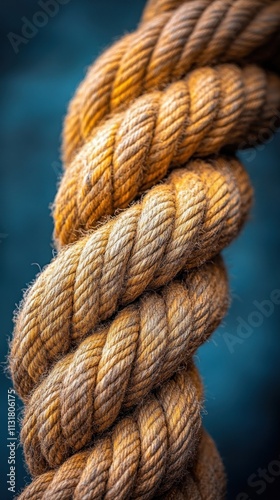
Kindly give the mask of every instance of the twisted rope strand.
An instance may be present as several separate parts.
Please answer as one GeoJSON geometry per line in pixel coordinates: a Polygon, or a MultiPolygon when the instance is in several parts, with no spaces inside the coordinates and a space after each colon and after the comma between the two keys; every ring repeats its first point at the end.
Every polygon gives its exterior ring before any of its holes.
{"type": "Polygon", "coordinates": [[[25,455],[33,470],[42,459],[32,460],[28,458],[34,448],[38,449],[52,468],[60,465],[74,450],[78,451],[89,444],[94,434],[107,429],[114,422],[122,408],[129,408],[139,403],[153,388],[167,380],[176,370],[176,366],[191,356],[216,328],[226,311],[228,300],[227,280],[222,262],[219,258],[214,264],[208,263],[199,269],[184,275],[183,281],[174,281],[159,293],[147,293],[140,301],[122,310],[107,328],[92,333],[77,349],[61,359],[33,394],[26,408],[21,435],[25,450],[25,455]],[[210,308],[209,297],[213,297],[210,308]]]}
{"type": "Polygon", "coordinates": [[[54,205],[55,235],[61,245],[72,242],[80,236],[82,232],[91,228],[103,217],[112,214],[118,208],[126,208],[131,200],[164,177],[169,167],[183,164],[194,154],[206,155],[217,152],[225,145],[243,143],[249,131],[250,145],[258,142],[259,131],[256,126],[257,120],[263,119],[263,129],[273,131],[276,113],[280,108],[280,80],[254,66],[241,70],[234,66],[224,66],[214,69],[210,68],[197,70],[190,74],[186,82],[173,83],[166,91],[142,96],[123,114],[116,115],[96,132],[95,136],[84,146],[64,175],[54,205]]]}
{"type": "MultiPolygon", "coordinates": [[[[177,372],[178,373],[159,388],[154,395],[150,394],[143,404],[129,416],[119,421],[110,433],[97,440],[92,448],[75,454],[54,471],[40,475],[23,493],[19,499],[62,499],[71,498],[75,499],[88,498],[124,499],[130,496],[136,499],[153,497],[155,491],[164,492],[183,472],[188,462],[193,462],[201,428],[200,412],[202,391],[201,383],[194,368],[177,372]]],[[[43,465],[37,456],[37,446],[31,448],[33,454],[28,465],[32,468],[43,465]]]]}
{"type": "MultiPolygon", "coordinates": [[[[174,10],[183,3],[187,0],[152,0],[147,0],[146,4],[144,7],[141,19],[142,24],[143,23],[149,21],[153,18],[160,15],[161,13],[168,12],[174,10]]],[[[194,1],[192,0],[188,0],[187,1],[194,1]]]]}
{"type": "MultiPolygon", "coordinates": [[[[156,496],[162,500],[203,500],[207,497],[207,500],[216,500],[219,498],[223,498],[225,489],[224,470],[218,453],[212,440],[204,431],[199,446],[196,463],[182,482],[169,490],[165,494],[156,496]]],[[[51,499],[49,492],[50,485],[54,478],[57,483],[59,479],[58,474],[55,475],[54,471],[50,471],[36,478],[31,485],[21,495],[20,500],[43,500],[51,499]]],[[[77,481],[76,474],[78,476],[80,468],[76,466],[82,462],[75,459],[75,463],[70,476],[75,477],[74,481],[77,481]]],[[[56,497],[65,499],[66,489],[72,489],[63,484],[64,488],[58,493],[65,496],[56,497]]],[[[67,480],[69,481],[69,474],[71,465],[68,461],[67,480]]],[[[65,474],[61,474],[64,482],[65,474]]],[[[71,492],[68,497],[71,498],[71,492]]]]}
{"type": "MultiPolygon", "coordinates": [[[[223,465],[213,441],[204,431],[201,438],[199,445],[196,461],[193,467],[183,479],[179,485],[178,483],[165,493],[155,496],[161,500],[206,500],[216,500],[224,497],[225,489],[225,482],[223,465]]],[[[54,476],[57,483],[59,475],[55,475],[54,471],[49,471],[36,478],[33,482],[23,493],[20,497],[20,500],[45,500],[50,499],[49,492],[49,488],[54,476]]],[[[70,474],[75,477],[74,481],[77,481],[76,476],[80,469],[77,469],[77,461],[70,474]]],[[[61,494],[65,495],[67,486],[65,486],[61,494]]],[[[69,481],[69,470],[68,468],[67,480],[69,481]]],[[[66,496],[62,496],[63,500],[65,500],[66,496]]],[[[68,497],[71,498],[71,492],[68,497]]],[[[65,476],[63,473],[63,481],[65,476]]]]}
{"type": "Polygon", "coordinates": [[[159,287],[169,282],[182,269],[196,267],[215,255],[236,236],[242,225],[249,209],[252,193],[247,175],[237,160],[219,158],[207,163],[197,160],[183,170],[173,171],[165,183],[150,190],[140,203],[134,205],[95,231],[85,236],[61,252],[38,278],[28,293],[17,320],[11,352],[11,365],[15,387],[21,396],[25,399],[53,362],[61,355],[67,353],[73,342],[78,342],[91,332],[98,322],[106,320],[115,312],[119,304],[125,305],[140,296],[145,289],[159,287]]]}
{"type": "Polygon", "coordinates": [[[203,431],[197,455],[196,463],[179,484],[175,484],[165,495],[155,497],[161,500],[216,500],[225,497],[225,479],[223,466],[219,455],[214,443],[208,434],[204,431],[203,431]]]}
{"type": "MultiPolygon", "coordinates": [[[[144,24],[133,34],[127,35],[104,53],[90,69],[70,105],[64,127],[64,162],[68,165],[76,150],[80,148],[96,126],[107,116],[125,107],[143,93],[152,91],[182,77],[195,66],[202,66],[215,63],[241,61],[252,54],[256,57],[260,48],[267,44],[280,29],[280,2],[264,0],[195,0],[180,3],[177,10],[167,13],[163,4],[163,13],[157,15],[149,22],[144,24]]],[[[260,55],[267,59],[269,53],[260,51],[260,55]]]]}

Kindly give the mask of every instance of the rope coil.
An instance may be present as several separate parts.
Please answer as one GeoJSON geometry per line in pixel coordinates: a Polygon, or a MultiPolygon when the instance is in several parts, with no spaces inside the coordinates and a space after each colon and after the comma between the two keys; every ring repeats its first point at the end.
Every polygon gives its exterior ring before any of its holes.
{"type": "Polygon", "coordinates": [[[55,235],[61,245],[74,241],[81,233],[95,226],[102,217],[113,214],[117,208],[126,208],[133,199],[165,176],[170,166],[176,167],[183,164],[193,155],[206,156],[219,151],[223,146],[242,143],[248,134],[249,145],[257,143],[260,130],[255,127],[261,116],[266,118],[261,125],[264,130],[273,130],[276,110],[280,109],[280,79],[253,66],[249,66],[242,70],[234,66],[222,66],[215,68],[205,68],[197,70],[187,76],[187,80],[174,83],[163,92],[146,94],[134,102],[126,112],[116,115],[99,128],[81,150],[67,170],[62,180],[54,205],[55,235]]]}
{"type": "Polygon", "coordinates": [[[148,393],[171,376],[181,362],[185,362],[215,329],[224,315],[227,305],[227,280],[222,262],[218,259],[215,263],[207,263],[198,270],[193,271],[182,276],[183,281],[175,280],[156,294],[150,292],[143,296],[140,301],[120,311],[111,324],[106,328],[92,333],[73,351],[59,361],[39,387],[33,393],[26,410],[21,436],[30,470],[37,473],[45,472],[38,464],[44,463],[43,457],[52,467],[58,466],[70,455],[72,450],[78,451],[90,443],[93,434],[106,430],[113,424],[122,408],[128,409],[139,404],[148,393]],[[213,295],[213,299],[210,310],[208,297],[213,295]],[[36,449],[36,460],[32,451],[36,449]],[[53,413],[57,415],[53,422],[53,413]],[[53,440],[53,433],[57,438],[53,440]]]}
{"type": "MultiPolygon", "coordinates": [[[[195,66],[203,66],[219,62],[240,62],[265,46],[279,30],[280,18],[280,2],[263,0],[209,0],[169,1],[163,2],[159,0],[150,11],[151,22],[145,23],[134,33],[123,38],[106,51],[89,70],[70,105],[64,128],[64,158],[67,166],[75,151],[85,142],[95,126],[107,116],[125,107],[142,94],[161,88],[167,84],[181,79],[195,66]]],[[[265,61],[269,56],[269,50],[260,55],[265,61]]]]}
{"type": "Polygon", "coordinates": [[[70,104],[65,122],[63,146],[65,169],[54,205],[55,237],[59,252],[27,292],[17,316],[11,349],[10,366],[15,388],[26,404],[21,434],[27,464],[34,479],[21,494],[20,500],[74,499],[78,500],[142,498],[222,500],[225,488],[223,467],[214,443],[201,427],[202,386],[192,358],[197,348],[207,340],[224,316],[228,303],[228,288],[225,268],[219,254],[239,233],[248,215],[252,199],[252,191],[247,173],[232,152],[238,148],[257,144],[278,125],[280,108],[280,77],[251,62],[270,63],[272,42],[279,45],[280,1],[274,0],[149,0],[138,29],[112,46],[93,64],[70,104]]]}
{"type": "Polygon", "coordinates": [[[191,163],[182,170],[171,173],[165,184],[152,188],[143,199],[95,231],[89,233],[62,251],[58,255],[39,277],[27,294],[24,306],[17,319],[11,354],[15,388],[24,400],[30,393],[56,359],[69,350],[71,346],[87,336],[99,322],[106,320],[115,312],[118,306],[130,303],[138,297],[148,288],[157,288],[171,281],[179,271],[196,267],[215,255],[234,238],[242,226],[249,209],[252,193],[247,175],[237,160],[220,158],[208,163],[197,160],[191,163]]]}

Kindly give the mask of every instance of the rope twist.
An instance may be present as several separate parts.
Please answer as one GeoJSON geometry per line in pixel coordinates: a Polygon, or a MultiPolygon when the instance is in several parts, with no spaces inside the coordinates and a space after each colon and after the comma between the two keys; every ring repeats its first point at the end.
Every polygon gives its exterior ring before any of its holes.
{"type": "Polygon", "coordinates": [[[225,488],[223,465],[213,442],[202,427],[203,389],[193,358],[198,347],[206,341],[224,317],[228,306],[228,286],[225,268],[219,253],[238,235],[248,215],[252,200],[252,189],[246,172],[234,154],[237,149],[254,146],[273,133],[279,124],[280,108],[280,77],[267,69],[280,46],[280,0],[149,0],[137,30],[118,41],[92,65],[70,104],[64,127],[63,150],[65,167],[53,208],[57,254],[27,291],[16,317],[10,357],[10,366],[15,388],[25,404],[21,435],[26,461],[34,481],[20,494],[20,500],[166,499],[173,500],[223,500],[225,488]]]}

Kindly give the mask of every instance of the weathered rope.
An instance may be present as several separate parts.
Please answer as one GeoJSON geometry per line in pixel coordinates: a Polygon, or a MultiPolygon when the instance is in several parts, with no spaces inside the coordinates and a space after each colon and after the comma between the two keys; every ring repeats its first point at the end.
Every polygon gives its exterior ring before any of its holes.
{"type": "Polygon", "coordinates": [[[272,73],[247,61],[270,62],[270,43],[279,44],[280,2],[267,0],[149,0],[138,31],[121,39],[92,66],[71,103],[65,124],[64,137],[65,170],[54,205],[55,235],[60,252],[30,288],[17,315],[10,362],[15,387],[26,404],[21,435],[27,463],[34,479],[21,495],[21,499],[115,499],[142,498],[222,500],[225,488],[223,466],[213,443],[201,427],[202,386],[192,360],[193,353],[210,335],[224,316],[228,303],[227,280],[221,257],[215,257],[239,232],[248,214],[252,197],[248,176],[237,159],[229,154],[233,149],[254,145],[273,132],[279,121],[280,99],[280,79],[272,73]],[[203,160],[192,157],[214,155],[203,160]]]}
{"type": "MultiPolygon", "coordinates": [[[[197,373],[190,368],[177,374],[165,384],[154,394],[149,396],[132,415],[124,418],[114,427],[113,431],[96,442],[93,448],[75,454],[50,476],[39,476],[39,482],[36,487],[44,490],[44,498],[110,498],[114,499],[125,498],[128,492],[135,498],[151,498],[162,481],[161,494],[185,468],[186,459],[193,460],[194,447],[199,436],[201,424],[200,411],[201,386],[197,373]],[[63,496],[58,496],[63,482],[63,496]]],[[[33,463],[37,463],[36,455],[33,463]]],[[[37,448],[32,448],[35,453],[37,448]]]]}
{"type": "MultiPolygon", "coordinates": [[[[176,1],[155,2],[155,8],[149,14],[155,18],[142,25],[136,32],[126,36],[106,51],[90,69],[71,103],[65,124],[64,137],[64,157],[67,165],[74,153],[84,142],[98,123],[108,115],[125,107],[141,94],[157,89],[173,81],[179,80],[193,67],[219,62],[239,62],[270,42],[273,35],[278,33],[280,22],[280,1],[258,0],[191,0],[184,2],[176,1]],[[173,12],[165,11],[177,7],[179,8],[173,12]],[[157,13],[159,2],[161,8],[157,13]]],[[[262,55],[263,59],[267,59],[270,53],[266,50],[262,55]]]]}
{"type": "MultiPolygon", "coordinates": [[[[223,467],[219,455],[211,438],[204,432],[202,435],[197,453],[196,461],[181,484],[177,484],[173,489],[169,490],[165,493],[155,496],[162,500],[199,500],[203,499],[212,500],[223,498],[225,490],[225,484],[223,467]]],[[[104,475],[106,481],[106,472],[100,479],[101,486],[98,485],[99,491],[94,497],[92,494],[92,487],[94,479],[88,478],[84,487],[88,496],[86,496],[85,491],[81,494],[82,473],[84,473],[86,463],[93,474],[94,468],[90,466],[89,453],[75,455],[64,463],[63,466],[56,471],[49,471],[37,477],[25,490],[21,496],[21,500],[39,499],[50,500],[56,499],[61,500],[68,498],[72,498],[76,500],[83,498],[100,498],[104,497],[102,490],[104,486],[104,475]]],[[[122,490],[119,487],[116,495],[114,490],[109,491],[107,490],[105,498],[117,499],[125,497],[122,490]]],[[[141,497],[146,498],[142,491],[141,497]]],[[[102,458],[105,454],[102,449],[102,458]]],[[[125,477],[121,484],[124,485],[125,477]]],[[[97,458],[98,463],[101,458],[97,458]]]]}
{"type": "Polygon", "coordinates": [[[131,200],[164,177],[170,166],[182,165],[194,154],[204,156],[217,152],[224,146],[241,144],[245,146],[247,136],[250,145],[258,143],[258,136],[262,137],[262,130],[274,130],[275,114],[280,107],[280,79],[254,66],[249,66],[242,70],[236,66],[226,65],[220,67],[199,69],[188,75],[187,80],[174,83],[163,92],[157,92],[146,94],[135,101],[126,112],[118,114],[101,126],[80,151],[64,175],[56,198],[54,210],[55,228],[55,235],[61,245],[71,242],[78,238],[82,232],[91,228],[104,216],[113,214],[117,208],[126,208],[131,200]],[[258,124],[262,116],[262,126],[258,124]]]}
{"type": "Polygon", "coordinates": [[[70,455],[73,450],[77,451],[89,444],[94,433],[106,430],[116,419],[121,408],[129,408],[138,404],[155,387],[169,378],[181,362],[186,361],[214,330],[225,313],[227,302],[227,282],[223,265],[219,259],[214,264],[207,263],[200,268],[182,276],[180,281],[175,280],[159,292],[146,294],[140,300],[120,311],[109,327],[94,332],[83,341],[76,350],[61,359],[34,393],[29,401],[22,426],[22,438],[29,467],[32,472],[40,473],[45,471],[38,465],[44,463],[43,457],[52,468],[58,466],[70,455]],[[213,297],[210,308],[209,297],[213,297]],[[56,414],[55,423],[52,417],[56,414]],[[37,455],[34,460],[34,449],[37,455]]]}
{"type": "MultiPolygon", "coordinates": [[[[200,415],[202,390],[198,375],[190,369],[178,372],[174,378],[170,379],[155,392],[150,394],[132,414],[121,419],[109,433],[96,440],[94,447],[86,452],[82,451],[74,455],[73,461],[90,458],[89,468],[95,476],[95,481],[98,485],[106,471],[113,470],[114,479],[111,484],[118,483],[120,475],[128,476],[127,481],[139,480],[139,488],[145,489],[149,484],[149,480],[145,485],[145,476],[150,478],[154,476],[153,482],[157,485],[163,480],[169,485],[178,473],[178,466],[183,471],[187,459],[192,459],[201,426],[201,420],[200,415]],[[123,461],[126,456],[128,462],[121,467],[119,461],[123,461]],[[133,460],[135,471],[131,470],[133,460]],[[141,457],[142,465],[138,463],[141,457]],[[108,456],[106,460],[106,449],[108,456]],[[113,457],[111,452],[113,447],[113,457]]],[[[31,445],[30,463],[34,464],[34,474],[42,473],[49,463],[44,464],[43,459],[37,449],[35,436],[31,445]]],[[[63,455],[64,447],[49,446],[47,442],[45,451],[57,466],[66,460],[63,455]]],[[[110,479],[105,477],[102,495],[105,495],[110,479]]],[[[54,434],[52,427],[48,423],[43,426],[54,434]]],[[[31,426],[29,437],[34,433],[31,426]]],[[[87,467],[84,461],[82,469],[87,467]]],[[[140,490],[136,493],[140,496],[140,490]]]]}
{"type": "Polygon", "coordinates": [[[215,255],[233,239],[241,227],[248,212],[252,193],[247,175],[237,160],[220,157],[209,162],[193,161],[185,169],[173,171],[165,183],[150,189],[140,203],[135,204],[95,231],[88,234],[61,252],[39,277],[27,295],[24,306],[18,316],[11,353],[11,363],[15,386],[22,398],[26,398],[55,359],[68,352],[72,345],[87,336],[99,322],[108,319],[116,310],[119,304],[127,304],[141,295],[145,289],[159,287],[169,282],[182,269],[196,267],[215,255]]]}
{"type": "Polygon", "coordinates": [[[165,494],[156,496],[156,498],[163,500],[215,500],[224,498],[226,489],[224,472],[222,462],[212,439],[204,431],[201,438],[197,453],[196,462],[193,467],[189,470],[187,474],[180,483],[176,482],[174,487],[165,494]]]}
{"type": "MultiPolygon", "coordinates": [[[[146,22],[159,15],[162,13],[167,12],[174,10],[183,3],[187,3],[187,1],[193,1],[191,0],[147,0],[146,4],[143,10],[141,22],[146,22]]],[[[210,3],[210,0],[209,1],[208,3],[210,3]]]]}

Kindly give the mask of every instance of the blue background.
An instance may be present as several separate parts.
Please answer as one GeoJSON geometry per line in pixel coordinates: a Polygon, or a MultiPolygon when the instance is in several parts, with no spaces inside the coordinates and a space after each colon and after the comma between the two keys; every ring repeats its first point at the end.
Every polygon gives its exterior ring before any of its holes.
{"type": "MultiPolygon", "coordinates": [[[[14,498],[6,492],[7,460],[7,389],[11,384],[4,373],[8,342],[12,334],[12,312],[21,299],[23,290],[52,257],[52,220],[50,214],[50,205],[54,198],[61,169],[60,157],[61,127],[67,104],[85,73],[86,68],[96,56],[122,34],[135,28],[145,1],[106,0],[102,1],[70,0],[68,4],[61,6],[57,15],[49,20],[28,43],[19,45],[19,53],[15,54],[7,36],[9,32],[21,34],[23,16],[30,20],[41,9],[36,1],[10,0],[2,8],[0,26],[3,42],[1,46],[2,64],[1,93],[1,212],[0,242],[1,260],[1,356],[2,360],[1,407],[1,483],[0,499],[14,498]]],[[[228,498],[242,500],[241,492],[246,492],[248,499],[263,498],[269,500],[280,498],[280,476],[269,474],[262,496],[257,494],[258,487],[248,485],[248,478],[260,468],[268,468],[274,460],[280,461],[279,417],[280,355],[279,323],[280,305],[275,305],[274,312],[268,317],[263,317],[262,325],[254,327],[247,338],[229,348],[227,341],[229,334],[237,336],[238,316],[247,322],[256,308],[253,302],[268,299],[272,291],[280,288],[279,250],[280,186],[279,160],[280,134],[277,133],[270,143],[242,155],[255,188],[255,203],[250,220],[241,236],[225,253],[228,266],[233,297],[229,314],[212,339],[198,351],[197,360],[205,384],[205,425],[215,439],[224,461],[228,476],[228,498]]],[[[17,451],[17,492],[21,489],[28,479],[19,447],[17,451]]],[[[17,408],[19,418],[22,404],[18,401],[17,408]]]]}

